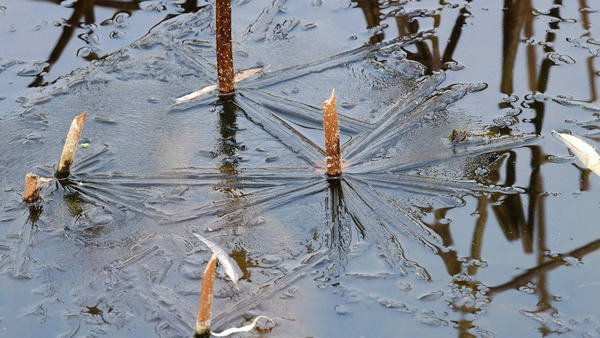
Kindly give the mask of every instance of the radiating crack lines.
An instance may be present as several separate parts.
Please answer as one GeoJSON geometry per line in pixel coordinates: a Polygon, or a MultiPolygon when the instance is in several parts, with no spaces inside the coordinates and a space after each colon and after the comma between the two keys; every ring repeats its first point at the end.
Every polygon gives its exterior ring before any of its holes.
{"type": "MultiPolygon", "coordinates": [[[[98,119],[93,141],[105,137],[103,133],[154,133],[140,147],[145,153],[130,162],[118,158],[129,152],[97,145],[95,152],[74,164],[72,177],[54,184],[44,203],[55,208],[48,217],[59,215],[59,227],[48,230],[76,238],[83,248],[100,247],[109,258],[93,252],[87,258],[101,274],[82,282],[108,285],[115,303],[133,303],[150,313],[149,319],[160,318],[184,333],[190,326],[189,304],[185,298],[192,291],[170,288],[162,284],[163,279],[178,287],[182,277],[196,280],[205,248],[196,247],[192,231],[203,231],[246,265],[243,291],[222,291],[232,296],[229,303],[217,310],[215,324],[227,324],[316,270],[330,280],[340,277],[354,258],[348,254],[359,240],[373,245],[378,256],[401,276],[410,274],[420,280],[433,279],[427,266],[413,257],[442,255],[449,251],[438,234],[425,225],[412,202],[413,198],[450,207],[462,206],[464,196],[488,193],[518,194],[524,191],[512,186],[485,186],[470,178],[472,167],[462,166],[465,161],[477,162],[480,156],[527,144],[535,135],[487,136],[485,128],[452,110],[458,100],[484,88],[481,84],[457,84],[441,88],[446,74],[436,71],[426,76],[425,67],[402,56],[402,47],[421,35],[414,35],[343,52],[241,81],[235,96],[218,98],[217,94],[173,108],[170,103],[144,96],[145,111],[163,110],[155,124],[146,121],[145,115],[134,110],[132,119],[98,119]],[[341,149],[346,165],[341,179],[330,179],[319,170],[325,165],[320,104],[333,87],[346,99],[340,106],[341,149]],[[463,142],[453,142],[448,138],[453,129],[467,130],[470,136],[463,142]],[[273,266],[260,266],[260,256],[275,256],[273,266]],[[123,302],[119,297],[130,291],[137,296],[123,302]],[[117,168],[120,163],[149,166],[117,168]],[[164,127],[175,120],[179,125],[164,127]],[[257,282],[249,282],[253,272],[257,282]],[[118,130],[120,124],[132,126],[118,130]]],[[[207,30],[211,11],[205,9],[188,27],[176,19],[161,36],[159,28],[132,45],[139,57],[145,50],[154,52],[147,59],[129,60],[128,49],[104,62],[124,59],[131,68],[144,63],[166,72],[155,75],[159,84],[151,88],[162,95],[167,85],[174,96],[181,83],[169,73],[169,54],[176,54],[186,77],[197,67],[200,74],[211,73],[209,59],[190,46],[195,25],[207,30]]],[[[17,230],[9,243],[18,259],[0,265],[3,270],[11,270],[15,278],[30,278],[31,243],[37,235],[21,215],[13,218],[28,224],[17,230]]],[[[116,67],[106,66],[77,93],[76,102],[88,102],[99,96],[94,90],[104,91],[114,85],[117,93],[129,88],[140,76],[102,80],[116,67]]],[[[46,177],[54,174],[50,168],[38,168],[46,177]]],[[[201,83],[215,78],[198,76],[201,83]]],[[[147,72],[132,68],[122,72],[147,72]]],[[[107,137],[102,142],[117,142],[107,137]]]]}

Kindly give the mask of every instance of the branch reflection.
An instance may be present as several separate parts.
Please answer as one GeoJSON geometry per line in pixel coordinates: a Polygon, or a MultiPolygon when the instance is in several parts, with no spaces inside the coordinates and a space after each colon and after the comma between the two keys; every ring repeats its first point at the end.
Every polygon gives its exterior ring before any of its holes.
{"type": "MultiPolygon", "coordinates": [[[[44,86],[48,84],[44,77],[51,71],[52,67],[61,57],[74,36],[77,30],[83,28],[87,29],[86,33],[77,35],[89,45],[94,43],[94,39],[95,29],[98,24],[95,13],[97,8],[107,8],[115,10],[115,16],[119,13],[125,13],[131,16],[133,12],[141,10],[140,3],[145,2],[142,0],[77,0],[70,6],[72,13],[70,17],[64,20],[62,24],[63,28],[62,32],[46,61],[48,64],[29,86],[34,87],[44,86]]],[[[182,10],[177,14],[193,12],[201,8],[195,0],[186,0],[177,6],[182,10]]],[[[92,61],[101,58],[94,50],[93,46],[89,47],[93,47],[81,56],[88,61],[92,61]]],[[[45,0],[45,1],[54,3],[60,6],[64,1],[60,0],[45,0]]],[[[164,20],[169,19],[176,14],[165,14],[164,20]]]]}

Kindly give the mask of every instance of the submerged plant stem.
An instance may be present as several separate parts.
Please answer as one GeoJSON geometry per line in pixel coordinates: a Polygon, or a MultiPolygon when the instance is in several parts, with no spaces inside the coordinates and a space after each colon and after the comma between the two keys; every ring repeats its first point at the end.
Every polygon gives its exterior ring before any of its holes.
{"type": "Polygon", "coordinates": [[[326,168],[327,175],[331,177],[339,177],[342,173],[339,131],[335,89],[334,89],[329,99],[323,102],[322,110],[323,112],[323,124],[325,136],[326,168]]]}
{"type": "Polygon", "coordinates": [[[74,118],[68,133],[55,176],[57,178],[67,178],[70,174],[70,169],[74,161],[74,158],[77,147],[83,128],[86,116],[86,111],[74,118]]]}
{"type": "Polygon", "coordinates": [[[216,0],[216,51],[217,61],[218,83],[218,89],[221,94],[230,94],[235,91],[234,68],[232,46],[232,34],[231,29],[232,25],[231,16],[231,0],[216,0]]]}
{"type": "Polygon", "coordinates": [[[210,259],[206,268],[203,276],[201,292],[195,332],[195,337],[200,338],[207,338],[211,336],[210,330],[211,320],[211,314],[213,298],[214,281],[215,279],[217,257],[213,254],[210,259]]]}

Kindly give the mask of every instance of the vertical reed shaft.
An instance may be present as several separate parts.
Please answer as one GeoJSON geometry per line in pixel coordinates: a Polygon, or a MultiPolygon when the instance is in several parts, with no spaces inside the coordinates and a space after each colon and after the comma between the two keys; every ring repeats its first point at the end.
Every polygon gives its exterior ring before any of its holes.
{"type": "Polygon", "coordinates": [[[202,338],[211,336],[210,331],[213,296],[214,282],[215,278],[217,257],[213,254],[204,272],[200,297],[199,309],[198,309],[195,333],[195,337],[202,338]]]}
{"type": "Polygon", "coordinates": [[[86,112],[85,112],[75,117],[70,127],[61,156],[55,176],[57,178],[67,178],[70,174],[70,169],[74,161],[74,157],[83,128],[86,116],[86,112]]]}
{"type": "Polygon", "coordinates": [[[232,46],[232,36],[231,29],[232,25],[231,16],[231,0],[216,0],[216,51],[217,61],[218,83],[218,89],[221,94],[229,94],[235,92],[234,68],[232,46]]]}
{"type": "Polygon", "coordinates": [[[336,103],[336,97],[335,90],[333,90],[330,98],[323,102],[322,110],[323,112],[323,122],[325,137],[326,167],[326,174],[331,177],[337,177],[342,174],[339,133],[338,118],[336,103]]]}

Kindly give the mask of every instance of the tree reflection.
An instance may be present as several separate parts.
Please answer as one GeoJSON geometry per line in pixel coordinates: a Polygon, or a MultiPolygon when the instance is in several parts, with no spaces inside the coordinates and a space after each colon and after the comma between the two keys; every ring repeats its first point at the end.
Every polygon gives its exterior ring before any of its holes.
{"type": "MultiPolygon", "coordinates": [[[[385,14],[382,10],[382,4],[380,1],[366,0],[360,0],[355,3],[363,11],[368,29],[374,29],[373,34],[369,40],[369,44],[373,44],[384,41],[385,35],[385,31],[381,28],[382,22],[388,17],[394,17],[398,31],[398,37],[409,37],[420,33],[420,25],[418,20],[406,15],[395,15],[398,13],[394,11],[385,14]]],[[[433,34],[424,39],[412,41],[412,45],[418,50],[415,52],[407,51],[408,58],[419,62],[425,65],[429,72],[442,69],[444,61],[448,61],[451,57],[453,49],[446,50],[449,55],[444,54],[444,58],[440,59],[440,54],[438,37],[433,34]],[[431,40],[431,47],[428,46],[426,40],[431,40]]],[[[449,46],[455,47],[460,36],[460,30],[463,25],[457,22],[457,27],[458,33],[452,36],[456,36],[456,40],[451,40],[449,46]]],[[[434,15],[435,28],[439,27],[439,15],[434,15]]]]}
{"type": "MultiPolygon", "coordinates": [[[[474,301],[468,304],[456,303],[451,304],[454,311],[460,314],[456,326],[460,337],[471,337],[473,328],[478,328],[472,317],[482,310],[476,300],[491,302],[499,293],[531,286],[532,292],[538,299],[536,309],[522,310],[533,314],[546,313],[551,316],[558,311],[553,306],[554,299],[549,289],[549,272],[571,263],[574,259],[581,261],[583,257],[600,249],[600,240],[595,240],[562,255],[548,256],[546,221],[546,198],[542,166],[549,161],[541,146],[529,146],[518,152],[511,150],[499,154],[497,161],[486,178],[492,181],[484,184],[514,186],[518,177],[517,162],[525,160],[518,153],[528,152],[529,164],[528,181],[524,194],[509,194],[495,193],[477,196],[476,219],[472,237],[470,253],[461,260],[455,250],[437,253],[445,264],[449,275],[454,278],[455,291],[474,301]],[[490,285],[475,278],[485,258],[482,254],[484,233],[492,214],[508,242],[520,240],[524,255],[535,255],[536,264],[525,272],[502,284],[490,285]]],[[[524,49],[527,61],[528,87],[531,92],[531,98],[526,97],[524,103],[503,101],[498,104],[501,109],[510,108],[520,109],[519,104],[532,110],[535,115],[531,120],[536,134],[542,134],[547,107],[546,101],[533,97],[539,93],[543,94],[547,91],[551,77],[551,70],[556,64],[547,55],[555,52],[554,47],[562,19],[560,11],[564,2],[555,0],[552,7],[543,14],[555,19],[548,21],[543,42],[538,45],[531,44],[535,31],[535,10],[531,0],[505,0],[502,27],[502,76],[500,80],[500,90],[507,96],[513,96],[518,53],[524,49]]],[[[469,14],[468,7],[469,0],[461,9],[445,47],[439,46],[437,38],[428,38],[431,43],[431,49],[420,41],[416,42],[417,53],[408,54],[409,58],[435,69],[445,62],[452,61],[454,52],[458,50],[461,33],[469,14]]],[[[446,222],[442,222],[448,209],[432,210],[435,220],[428,226],[442,238],[444,247],[450,248],[454,246],[452,227],[446,222]]],[[[404,16],[396,19],[400,37],[419,31],[418,19],[404,16]]],[[[593,57],[588,57],[587,68],[589,76],[590,102],[597,100],[593,57]]],[[[578,5],[582,24],[589,37],[590,20],[586,0],[580,0],[578,5]]],[[[582,170],[580,190],[589,190],[589,170],[582,170]]],[[[543,322],[538,330],[544,335],[555,332],[543,322]]],[[[438,15],[433,17],[436,22],[445,19],[446,10],[441,9],[438,15]]],[[[512,133],[508,127],[503,127],[502,133],[512,133]]]]}
{"type": "MultiPolygon", "coordinates": [[[[376,28],[381,24],[382,18],[382,13],[379,1],[363,0],[356,0],[356,6],[362,9],[365,17],[367,29],[372,29],[376,28]]],[[[383,41],[385,36],[382,30],[377,30],[371,37],[369,41],[370,44],[374,44],[383,41]]]]}
{"type": "MultiPolygon", "coordinates": [[[[140,4],[145,0],[77,0],[69,7],[72,8],[72,15],[62,23],[63,28],[62,32],[50,54],[46,61],[48,64],[28,87],[36,87],[47,85],[47,82],[44,78],[50,71],[52,67],[61,57],[78,29],[83,28],[89,29],[86,35],[92,35],[97,24],[95,10],[100,7],[114,9],[115,13],[124,12],[130,14],[141,9],[140,4]]],[[[177,6],[182,9],[181,13],[187,13],[196,11],[201,7],[197,5],[197,0],[186,0],[177,6]]],[[[82,57],[89,62],[101,58],[94,51],[82,57]]],[[[65,1],[61,0],[45,0],[60,5],[65,1]]],[[[166,14],[164,20],[171,18],[175,14],[166,14]]],[[[84,38],[80,33],[79,38],[84,38]]]]}

